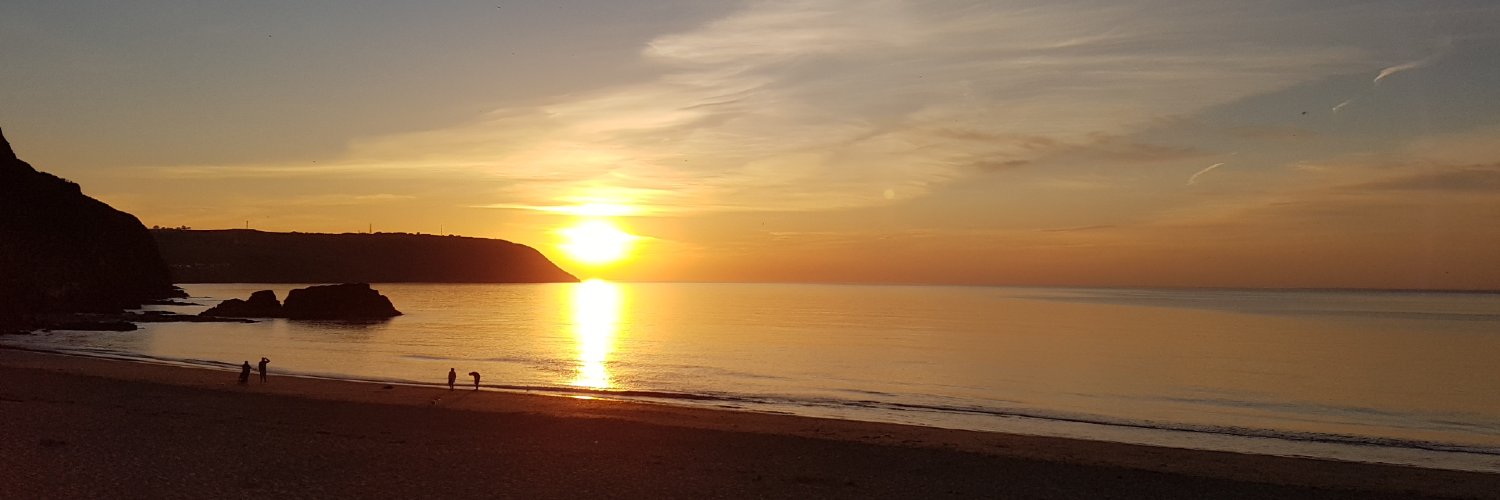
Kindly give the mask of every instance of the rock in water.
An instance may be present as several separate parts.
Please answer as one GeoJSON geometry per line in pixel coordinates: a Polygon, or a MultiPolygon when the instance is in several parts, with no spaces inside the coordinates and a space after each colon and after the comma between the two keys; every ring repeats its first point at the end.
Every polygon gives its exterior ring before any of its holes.
{"type": "Polygon", "coordinates": [[[6,140],[0,134],[0,323],[22,321],[38,313],[69,312],[108,312],[133,307],[150,300],[184,296],[172,283],[153,237],[136,217],[82,194],[79,185],[37,170],[17,157],[6,140]]]}
{"type": "Polygon", "coordinates": [[[269,318],[284,317],[282,305],[277,299],[273,290],[263,290],[252,293],[249,300],[229,299],[199,314],[203,316],[208,316],[238,318],[269,318]]]}
{"type": "Polygon", "coordinates": [[[285,317],[293,319],[383,319],[401,315],[393,306],[389,299],[365,283],[349,283],[347,284],[314,286],[290,291],[282,308],[285,317]]]}

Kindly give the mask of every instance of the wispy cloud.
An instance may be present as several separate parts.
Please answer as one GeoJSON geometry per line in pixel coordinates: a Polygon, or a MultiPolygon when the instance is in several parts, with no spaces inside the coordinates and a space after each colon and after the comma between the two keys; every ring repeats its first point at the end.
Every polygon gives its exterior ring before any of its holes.
{"type": "Polygon", "coordinates": [[[339,194],[325,195],[313,195],[280,201],[284,204],[298,206],[355,206],[397,202],[415,199],[415,196],[384,193],[363,195],[343,195],[339,194]]]}
{"type": "Polygon", "coordinates": [[[1430,64],[1441,57],[1446,52],[1440,51],[1422,59],[1387,67],[1381,70],[1371,82],[1377,84],[1389,76],[1408,71],[1424,67],[1430,64]]]}
{"type": "Polygon", "coordinates": [[[1187,180],[1186,185],[1194,185],[1199,177],[1226,164],[1221,162],[1209,166],[1195,173],[1187,180]]]}
{"type": "Polygon", "coordinates": [[[1373,83],[1378,83],[1385,78],[1391,75],[1402,72],[1422,67],[1428,63],[1426,59],[1417,61],[1410,62],[1382,69],[1377,76],[1373,79],[1373,83]]]}
{"type": "MultiPolygon", "coordinates": [[[[742,10],[689,30],[654,37],[640,52],[642,63],[660,73],[628,85],[609,87],[495,111],[468,124],[419,133],[372,138],[351,145],[345,159],[315,166],[237,166],[247,176],[293,176],[355,172],[468,176],[494,199],[487,205],[546,211],[573,210],[559,207],[606,204],[635,206],[648,213],[767,210],[826,210],[894,203],[931,193],[942,186],[986,171],[1025,168],[1052,154],[1091,164],[1138,164],[1189,159],[1207,154],[1188,147],[1124,139],[1160,117],[1190,114],[1218,104],[1350,70],[1364,58],[1362,50],[1330,44],[1266,43],[1257,23],[1282,22],[1274,11],[1225,13],[1212,9],[1186,9],[1165,15],[1107,2],[1016,6],[999,2],[949,1],[917,4],[898,0],[791,0],[749,2],[742,10]]],[[[173,175],[203,175],[207,169],[177,169],[173,175]]],[[[215,168],[213,175],[227,175],[236,169],[215,168]]]]}
{"type": "Polygon", "coordinates": [[[1430,168],[1424,171],[1408,173],[1394,177],[1351,186],[1355,190],[1427,191],[1485,193],[1500,193],[1500,164],[1446,167],[1442,168],[1430,168]]]}
{"type": "Polygon", "coordinates": [[[1086,226],[1078,226],[1040,229],[1039,231],[1049,233],[1072,232],[1094,231],[1099,230],[1115,228],[1117,226],[1111,225],[1088,225],[1086,226]]]}
{"type": "MultiPolygon", "coordinates": [[[[1322,133],[1311,129],[1292,125],[1257,125],[1255,126],[1239,126],[1227,128],[1225,131],[1228,136],[1237,138],[1284,142],[1299,141],[1305,141],[1321,137],[1322,133]]],[[[1231,156],[1238,153],[1231,153],[1231,156]]]]}

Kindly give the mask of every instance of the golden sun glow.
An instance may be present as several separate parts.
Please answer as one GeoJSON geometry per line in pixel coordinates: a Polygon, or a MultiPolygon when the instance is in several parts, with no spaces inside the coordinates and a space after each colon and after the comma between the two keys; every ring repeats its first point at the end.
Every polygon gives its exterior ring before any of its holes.
{"type": "Polygon", "coordinates": [[[573,260],[588,264],[606,264],[618,261],[627,256],[634,241],[637,237],[622,230],[609,221],[600,219],[589,219],[559,231],[565,240],[561,247],[573,260]]]}

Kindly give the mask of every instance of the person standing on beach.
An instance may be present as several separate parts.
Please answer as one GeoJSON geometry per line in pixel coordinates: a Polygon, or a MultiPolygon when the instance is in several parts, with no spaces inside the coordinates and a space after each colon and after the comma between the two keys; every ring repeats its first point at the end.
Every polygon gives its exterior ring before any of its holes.
{"type": "Polygon", "coordinates": [[[264,384],[267,380],[267,373],[266,375],[267,366],[270,361],[268,358],[262,357],[258,364],[258,368],[260,380],[264,384]]]}
{"type": "Polygon", "coordinates": [[[451,392],[454,388],[456,380],[456,372],[454,368],[450,368],[450,371],[448,375],[448,384],[451,392]]]}
{"type": "Polygon", "coordinates": [[[243,385],[247,383],[249,379],[251,367],[247,359],[242,365],[241,370],[239,377],[239,384],[243,385]]]}
{"type": "Polygon", "coordinates": [[[476,392],[479,387],[480,381],[480,373],[476,371],[473,371],[468,374],[473,377],[474,381],[474,385],[476,392]]]}

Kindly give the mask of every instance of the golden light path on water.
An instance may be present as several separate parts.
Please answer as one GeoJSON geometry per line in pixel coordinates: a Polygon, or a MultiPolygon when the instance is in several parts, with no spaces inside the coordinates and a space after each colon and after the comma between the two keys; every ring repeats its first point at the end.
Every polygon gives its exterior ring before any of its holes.
{"type": "Polygon", "coordinates": [[[574,334],[578,353],[578,372],[570,384],[574,386],[600,389],[611,388],[611,379],[606,364],[614,345],[622,312],[622,293],[619,285],[596,279],[591,279],[575,285],[572,290],[572,314],[574,334]]]}

